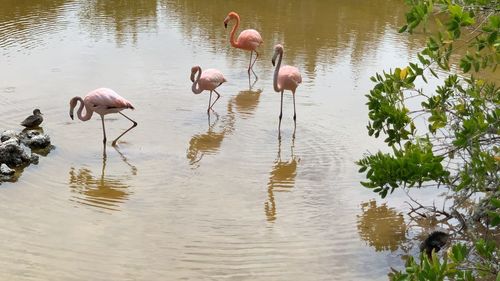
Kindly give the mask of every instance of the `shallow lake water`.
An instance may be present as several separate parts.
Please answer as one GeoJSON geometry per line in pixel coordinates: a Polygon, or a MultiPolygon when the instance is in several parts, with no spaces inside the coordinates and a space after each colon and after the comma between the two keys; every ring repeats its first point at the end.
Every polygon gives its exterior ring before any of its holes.
{"type": "MultiPolygon", "coordinates": [[[[405,5],[397,0],[264,1],[128,0],[40,0],[36,1],[0,0],[0,129],[20,129],[18,124],[36,107],[44,114],[43,131],[50,135],[55,148],[35,165],[27,166],[15,183],[3,182],[0,189],[0,280],[386,280],[391,266],[401,267],[407,233],[403,213],[404,197],[396,195],[388,203],[358,184],[362,178],[354,162],[367,152],[383,147],[381,142],[369,138],[365,127],[367,123],[366,94],[372,86],[369,77],[378,71],[405,65],[424,43],[422,37],[401,35],[396,32],[404,22],[405,5]],[[71,120],[68,114],[70,97],[81,96],[98,87],[110,87],[131,102],[137,110],[123,112],[140,124],[120,140],[115,150],[109,143],[103,158],[101,122],[98,115],[86,122],[71,120]],[[297,124],[294,132],[292,95],[285,92],[281,139],[277,136],[280,95],[273,91],[271,57],[276,43],[285,45],[283,63],[298,66],[304,80],[296,92],[297,124]],[[229,29],[224,29],[223,20],[231,9],[241,16],[240,30],[254,27],[264,39],[255,68],[259,81],[249,81],[247,71],[249,52],[229,47],[229,29]],[[191,91],[190,70],[193,65],[221,70],[229,81],[218,88],[222,95],[208,119],[206,111],[208,93],[194,95],[191,91]]],[[[108,139],[113,139],[130,126],[130,122],[118,114],[105,116],[108,139]]]]}

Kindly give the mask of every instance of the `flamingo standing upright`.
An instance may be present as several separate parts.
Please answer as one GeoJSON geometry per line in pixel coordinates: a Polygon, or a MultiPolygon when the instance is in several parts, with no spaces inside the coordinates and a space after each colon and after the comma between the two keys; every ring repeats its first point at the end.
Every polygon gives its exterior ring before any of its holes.
{"type": "Polygon", "coordinates": [[[192,92],[195,94],[199,94],[205,90],[210,91],[210,95],[207,112],[209,115],[210,110],[220,97],[220,95],[215,89],[225,82],[228,82],[223,75],[219,70],[215,69],[206,69],[202,74],[202,70],[200,66],[193,66],[191,70],[191,74],[190,79],[193,82],[192,87],[192,92]],[[212,95],[212,91],[216,93],[217,97],[213,104],[211,102],[212,95]],[[195,80],[196,73],[198,74],[195,80]]]}
{"type": "Polygon", "coordinates": [[[104,115],[114,113],[118,113],[134,123],[132,126],[116,138],[112,143],[114,147],[118,139],[133,128],[137,126],[137,122],[131,119],[119,111],[126,109],[134,109],[131,103],[127,100],[119,95],[114,91],[108,88],[98,88],[88,93],[83,99],[77,95],[70,100],[70,110],[69,114],[72,120],[74,117],[73,112],[79,100],[80,105],[77,111],[78,118],[82,121],[86,121],[90,119],[95,111],[97,113],[101,116],[103,133],[103,143],[106,144],[106,135],[104,121],[104,115]],[[82,113],[84,106],[86,111],[84,116],[82,113]]]}
{"type": "Polygon", "coordinates": [[[281,63],[283,55],[283,47],[280,43],[274,46],[274,54],[272,58],[272,63],[274,67],[276,59],[279,56],[278,62],[277,62],[274,74],[273,82],[274,90],[277,92],[281,92],[281,100],[279,120],[279,125],[278,129],[280,130],[282,116],[283,98],[283,94],[284,90],[291,90],[293,97],[294,110],[294,114],[293,118],[295,123],[296,121],[295,90],[302,81],[301,75],[299,71],[296,67],[287,65],[281,67],[281,63]]]}
{"type": "Polygon", "coordinates": [[[260,46],[263,42],[262,38],[258,31],[251,29],[247,29],[242,31],[239,35],[236,41],[234,37],[237,27],[238,28],[240,23],[240,19],[239,15],[235,12],[230,12],[224,20],[224,25],[226,29],[228,22],[234,19],[236,20],[236,24],[234,25],[230,33],[230,42],[231,46],[245,50],[251,51],[251,53],[248,70],[249,76],[251,70],[256,77],[258,77],[253,70],[253,66],[258,58],[259,54],[256,49],[260,46]],[[256,56],[254,61],[252,63],[252,55],[255,51],[256,56]]]}

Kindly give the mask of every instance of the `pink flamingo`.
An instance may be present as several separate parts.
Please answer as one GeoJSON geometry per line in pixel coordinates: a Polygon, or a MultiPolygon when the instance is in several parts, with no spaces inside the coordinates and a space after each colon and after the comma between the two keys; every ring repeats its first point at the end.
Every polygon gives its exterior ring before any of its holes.
{"type": "Polygon", "coordinates": [[[205,90],[210,91],[210,95],[207,113],[209,113],[213,106],[220,97],[220,95],[215,89],[225,82],[228,82],[223,75],[219,70],[215,69],[206,69],[202,74],[202,70],[200,66],[193,66],[191,70],[191,74],[190,79],[193,83],[192,86],[192,90],[194,94],[199,94],[205,90]],[[211,105],[212,91],[216,93],[217,97],[215,101],[211,105]],[[196,73],[198,74],[195,80],[196,73]]]}
{"type": "Polygon", "coordinates": [[[248,73],[250,76],[250,70],[257,76],[253,70],[253,66],[258,58],[259,54],[256,50],[263,42],[263,41],[259,32],[253,29],[247,29],[242,31],[236,40],[235,40],[234,36],[237,28],[238,28],[240,23],[240,19],[239,15],[235,12],[230,12],[227,16],[224,21],[224,25],[226,29],[227,25],[230,20],[235,19],[237,23],[233,27],[230,33],[230,42],[231,46],[245,50],[251,51],[250,62],[249,61],[248,73]],[[252,64],[252,55],[255,51],[256,57],[252,64]]]}
{"type": "Polygon", "coordinates": [[[281,92],[281,102],[279,120],[279,130],[281,123],[282,116],[283,98],[283,94],[284,90],[290,90],[293,96],[294,110],[294,114],[293,118],[295,123],[296,121],[295,96],[295,91],[298,86],[302,81],[301,75],[299,71],[296,67],[285,65],[281,68],[281,63],[283,55],[283,47],[281,44],[277,44],[274,48],[274,54],[272,58],[272,63],[274,67],[275,61],[278,55],[279,55],[278,63],[276,65],[273,81],[274,90],[277,92],[281,92]]]}
{"type": "Polygon", "coordinates": [[[119,111],[126,109],[135,109],[129,101],[122,97],[112,90],[107,88],[99,88],[88,93],[83,100],[80,96],[73,97],[70,101],[70,110],[69,114],[72,120],[74,117],[73,112],[79,100],[80,105],[77,111],[78,118],[82,121],[86,121],[90,119],[95,111],[97,113],[101,116],[103,133],[103,143],[106,144],[106,135],[104,121],[104,115],[112,113],[118,113],[134,123],[132,126],[116,138],[112,143],[114,147],[118,139],[133,128],[137,126],[137,123],[119,111]],[[84,106],[86,111],[83,117],[82,113],[84,106]]]}

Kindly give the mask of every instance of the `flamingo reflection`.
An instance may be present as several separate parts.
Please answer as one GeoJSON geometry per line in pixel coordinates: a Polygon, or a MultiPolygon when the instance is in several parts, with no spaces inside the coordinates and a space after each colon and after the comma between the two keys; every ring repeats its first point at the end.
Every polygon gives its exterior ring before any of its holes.
{"type": "MultiPolygon", "coordinates": [[[[100,177],[95,177],[90,169],[84,168],[76,169],[72,166],[69,172],[69,185],[73,193],[76,193],[71,200],[75,201],[81,204],[110,210],[119,210],[119,205],[127,200],[130,194],[128,190],[128,185],[122,182],[123,176],[110,176],[105,174],[107,158],[105,153],[102,160],[102,167],[100,177]]],[[[118,150],[116,150],[119,154],[121,158],[131,169],[131,175],[137,175],[137,168],[129,163],[123,154],[118,150]]]]}
{"type": "Polygon", "coordinates": [[[295,184],[296,173],[298,164],[300,162],[300,158],[296,157],[294,154],[294,145],[295,137],[292,137],[292,143],[290,149],[291,152],[289,161],[283,161],[281,157],[281,138],[278,139],[278,154],[271,172],[268,184],[268,198],[264,205],[265,209],[266,216],[268,221],[271,222],[275,221],[277,217],[277,214],[275,198],[275,192],[286,192],[290,191],[290,188],[293,188],[295,184]]]}
{"type": "Polygon", "coordinates": [[[232,98],[232,101],[241,118],[245,119],[253,115],[259,103],[260,95],[263,91],[260,89],[256,91],[248,90],[240,91],[236,96],[232,98]]]}
{"type": "Polygon", "coordinates": [[[220,149],[222,142],[226,136],[232,133],[234,129],[235,116],[232,107],[232,102],[228,102],[228,115],[219,120],[219,116],[215,113],[216,119],[212,124],[210,115],[208,115],[208,130],[204,133],[193,135],[189,142],[189,147],[185,156],[189,159],[189,164],[195,168],[199,167],[199,163],[205,155],[215,155],[220,149]],[[220,120],[221,122],[221,126],[217,126],[220,120]]]}

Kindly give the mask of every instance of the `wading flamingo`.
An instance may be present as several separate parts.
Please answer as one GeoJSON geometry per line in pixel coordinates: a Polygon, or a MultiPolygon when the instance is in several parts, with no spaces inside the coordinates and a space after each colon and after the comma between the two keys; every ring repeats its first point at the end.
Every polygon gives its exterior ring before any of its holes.
{"type": "Polygon", "coordinates": [[[114,147],[118,139],[133,128],[137,126],[137,123],[119,111],[126,109],[135,109],[129,101],[122,97],[112,90],[107,88],[99,88],[88,93],[83,100],[80,96],[73,97],[70,101],[70,109],[69,114],[72,120],[74,117],[73,112],[79,100],[80,105],[77,111],[78,118],[82,121],[86,121],[90,119],[94,111],[101,116],[103,133],[103,143],[106,144],[106,135],[104,121],[104,115],[112,113],[118,113],[134,123],[132,126],[116,138],[112,143],[114,147]],[[82,111],[85,106],[85,115],[82,116],[82,111]]]}
{"type": "Polygon", "coordinates": [[[249,76],[251,70],[256,77],[258,77],[253,70],[253,66],[258,58],[259,54],[256,50],[263,42],[263,41],[259,32],[253,29],[247,29],[242,31],[239,35],[236,41],[234,37],[237,27],[238,28],[240,23],[240,19],[239,15],[235,12],[230,12],[227,16],[224,21],[224,25],[226,29],[228,22],[234,19],[236,20],[236,24],[233,27],[230,33],[230,42],[231,46],[245,50],[247,50],[251,52],[250,60],[248,70],[249,76]],[[252,62],[252,55],[254,51],[256,55],[254,62],[252,62]]]}
{"type": "Polygon", "coordinates": [[[301,75],[299,71],[296,67],[285,65],[281,68],[281,63],[283,55],[283,47],[280,43],[274,46],[274,54],[272,58],[272,63],[274,67],[276,59],[279,56],[278,62],[277,62],[274,74],[273,82],[274,90],[277,92],[281,92],[281,100],[279,120],[279,125],[278,129],[280,130],[282,116],[283,98],[283,94],[284,90],[290,90],[293,96],[294,112],[293,120],[294,118],[294,123],[296,123],[295,91],[297,87],[302,81],[301,75]]]}
{"type": "Polygon", "coordinates": [[[219,70],[215,69],[206,69],[202,74],[202,70],[200,66],[193,66],[191,70],[191,74],[190,79],[193,82],[192,87],[192,92],[195,94],[199,94],[206,90],[210,91],[210,95],[207,112],[209,115],[210,110],[220,97],[220,95],[215,89],[225,82],[228,82],[223,75],[219,70]],[[217,97],[215,101],[211,104],[212,91],[216,93],[217,97]],[[195,80],[196,73],[198,74],[195,80]]]}

